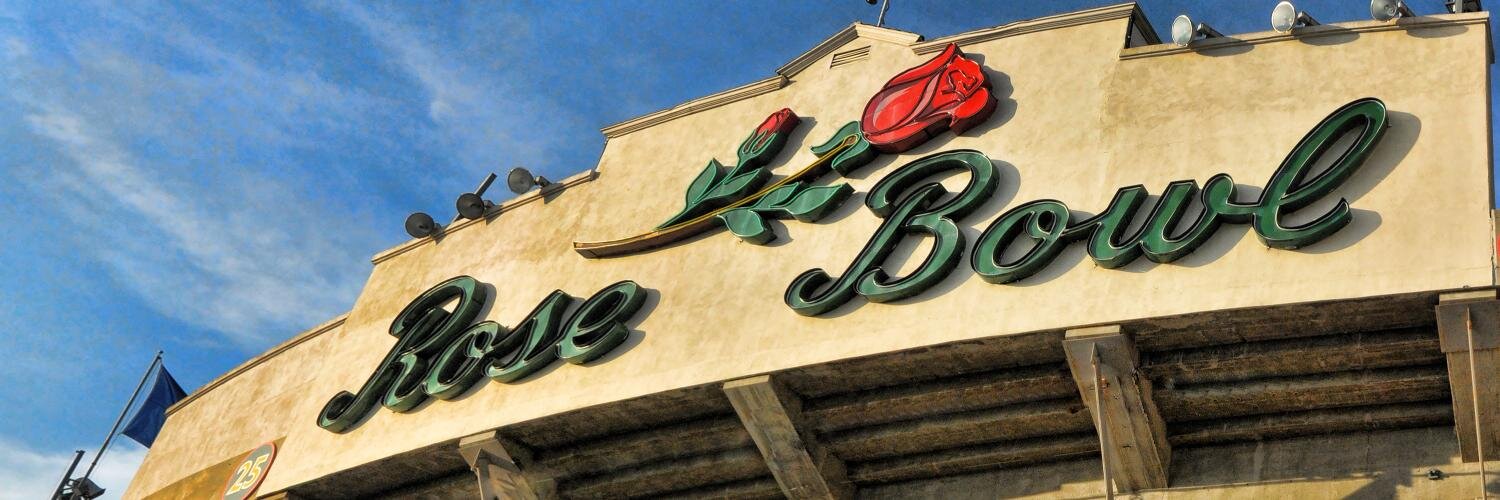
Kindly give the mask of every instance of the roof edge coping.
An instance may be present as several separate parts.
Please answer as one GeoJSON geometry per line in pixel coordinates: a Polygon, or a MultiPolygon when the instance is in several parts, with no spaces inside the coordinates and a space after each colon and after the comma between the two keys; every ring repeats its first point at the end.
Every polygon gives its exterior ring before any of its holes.
{"type": "Polygon", "coordinates": [[[177,411],[199,398],[243,373],[298,345],[335,329],[343,325],[348,316],[346,312],[301,333],[244,362],[193,391],[186,397],[169,406],[165,411],[165,415],[169,417],[177,411]]]}
{"type": "Polygon", "coordinates": [[[997,26],[975,30],[934,39],[913,46],[913,51],[919,55],[941,52],[950,42],[960,47],[1013,36],[1104,21],[1131,17],[1138,10],[1137,3],[1129,2],[1013,22],[997,26]]]}
{"type": "MultiPolygon", "coordinates": [[[[1403,17],[1393,22],[1384,22],[1371,20],[1321,24],[1315,26],[1299,27],[1291,33],[1267,31],[1230,35],[1196,41],[1186,47],[1166,43],[1124,49],[1119,56],[1121,60],[1135,59],[1244,46],[1283,41],[1311,39],[1355,33],[1406,30],[1435,27],[1475,24],[1489,24],[1489,14],[1486,10],[1478,12],[1403,17]]],[[[1488,45],[1488,30],[1486,31],[1488,45]]]]}

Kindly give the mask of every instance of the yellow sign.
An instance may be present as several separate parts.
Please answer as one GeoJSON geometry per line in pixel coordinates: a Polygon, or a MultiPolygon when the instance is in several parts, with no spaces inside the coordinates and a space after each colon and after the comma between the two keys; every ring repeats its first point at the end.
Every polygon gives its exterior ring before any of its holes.
{"type": "Polygon", "coordinates": [[[225,500],[242,500],[254,498],[254,493],[265,477],[276,454],[275,443],[268,442],[256,448],[238,465],[228,481],[221,498],[225,500]]]}

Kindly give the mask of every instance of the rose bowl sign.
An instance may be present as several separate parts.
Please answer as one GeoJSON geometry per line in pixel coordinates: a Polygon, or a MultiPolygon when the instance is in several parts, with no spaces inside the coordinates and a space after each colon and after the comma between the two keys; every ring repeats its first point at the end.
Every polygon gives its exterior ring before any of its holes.
{"type": "MultiPolygon", "coordinates": [[[[1070,243],[1083,243],[1091,259],[1101,267],[1118,268],[1143,257],[1157,263],[1172,262],[1193,252],[1225,224],[1247,224],[1267,247],[1291,250],[1321,241],[1346,226],[1354,215],[1347,199],[1304,222],[1288,223],[1285,216],[1327,197],[1359,170],[1388,127],[1386,106],[1376,98],[1362,98],[1343,105],[1310,129],[1253,197],[1242,194],[1229,174],[1215,174],[1200,185],[1192,179],[1169,182],[1144,217],[1138,215],[1151,195],[1140,185],[1120,188],[1099,215],[1079,219],[1063,201],[1046,199],[1022,203],[999,215],[971,245],[957,225],[995,194],[1002,180],[987,153],[966,149],[943,151],[907,162],[876,182],[864,198],[864,206],[883,222],[837,276],[820,267],[791,278],[781,300],[794,311],[805,316],[821,316],[861,296],[869,302],[888,302],[923,294],[965,262],[986,282],[1003,285],[1024,280],[1048,266],[1070,243]],[[886,267],[888,258],[912,238],[930,238],[933,243],[917,268],[899,277],[886,267]],[[952,194],[935,179],[956,173],[968,179],[965,187],[952,194]]],[[[683,208],[646,233],[610,241],[573,243],[575,251],[590,259],[637,253],[675,243],[721,226],[751,244],[766,244],[776,238],[767,221],[781,218],[815,223],[844,204],[855,191],[848,183],[818,183],[823,177],[849,175],[879,155],[904,153],[950,130],[960,134],[987,120],[998,106],[983,68],[951,43],[940,55],[889,80],[868,102],[859,121],[849,121],[819,145],[810,147],[816,161],[774,181],[769,166],[802,120],[786,107],[770,114],[740,142],[733,167],[711,158],[686,187],[683,208]]],[[[521,379],[560,359],[581,364],[601,357],[621,344],[630,331],[624,324],[642,307],[645,290],[626,280],[604,288],[567,315],[572,298],[558,290],[541,302],[514,330],[489,321],[473,323],[486,297],[477,280],[464,276],[437,285],[410,304],[390,326],[397,343],[358,393],[341,392],[319,414],[318,425],[333,432],[347,432],[379,405],[400,412],[413,411],[427,398],[452,399],[487,377],[507,384],[521,379]],[[451,311],[438,306],[456,298],[458,305],[451,311]]]]}

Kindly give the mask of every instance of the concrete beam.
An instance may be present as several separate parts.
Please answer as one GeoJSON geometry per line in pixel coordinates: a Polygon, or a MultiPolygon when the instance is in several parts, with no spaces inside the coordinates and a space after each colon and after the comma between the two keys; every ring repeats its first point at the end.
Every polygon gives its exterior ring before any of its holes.
{"type": "Polygon", "coordinates": [[[861,391],[831,397],[811,402],[805,412],[817,432],[824,434],[856,428],[916,420],[936,416],[1024,403],[1075,397],[1076,391],[1066,365],[1059,363],[957,376],[930,381],[861,391]]]}
{"type": "Polygon", "coordinates": [[[1442,363],[1443,358],[1434,327],[1428,325],[1424,327],[1336,334],[1311,337],[1218,345],[1200,348],[1151,353],[1142,356],[1143,369],[1153,379],[1176,385],[1222,382],[1378,368],[1410,366],[1442,363]]]}
{"type": "Polygon", "coordinates": [[[696,420],[679,424],[657,427],[638,432],[585,441],[577,444],[546,450],[538,454],[537,461],[560,481],[566,482],[571,478],[597,475],[602,471],[614,471],[627,469],[637,465],[671,461],[683,457],[710,455],[741,449],[748,449],[754,444],[738,419],[730,416],[696,420]]]}
{"type": "Polygon", "coordinates": [[[1229,383],[1200,384],[1170,389],[1158,388],[1153,395],[1159,410],[1168,422],[1215,420],[1255,414],[1285,413],[1327,408],[1444,400],[1448,398],[1449,388],[1448,372],[1439,365],[1341,372],[1260,379],[1229,383]]]}
{"type": "Polygon", "coordinates": [[[1314,410],[1178,423],[1173,425],[1172,444],[1182,447],[1234,442],[1247,442],[1303,436],[1375,431],[1443,425],[1453,421],[1454,416],[1450,405],[1445,401],[1425,402],[1314,410]]]}
{"type": "MultiPolygon", "coordinates": [[[[909,455],[880,460],[853,463],[848,474],[855,480],[863,482],[888,483],[969,473],[1005,467],[1024,466],[1090,456],[1098,453],[1098,440],[1090,433],[1086,433],[993,443],[986,443],[916,455],[909,455]]],[[[972,498],[982,498],[986,492],[975,491],[972,498]]],[[[999,495],[989,492],[992,499],[999,495]]]]}
{"type": "Polygon", "coordinates": [[[1464,462],[1478,462],[1481,444],[1486,460],[1500,459],[1500,385],[1494,384],[1493,379],[1500,371],[1500,300],[1496,300],[1496,290],[1468,291],[1440,295],[1436,311],[1441,349],[1447,361],[1449,383],[1453,404],[1453,417],[1464,462]],[[1477,374],[1477,391],[1470,374],[1477,374]],[[1473,344],[1472,353],[1470,349],[1470,338],[1473,344]]]}
{"type": "Polygon", "coordinates": [[[1152,398],[1151,383],[1140,371],[1139,355],[1132,340],[1117,325],[1103,326],[1065,331],[1064,348],[1074,380],[1084,401],[1093,415],[1108,431],[1110,448],[1102,450],[1119,489],[1129,491],[1167,487],[1171,453],[1164,422],[1152,398]],[[1098,355],[1098,370],[1103,383],[1101,401],[1095,401],[1094,354],[1096,347],[1098,355]]]}
{"type": "Polygon", "coordinates": [[[549,500],[557,498],[555,481],[535,470],[530,453],[522,446],[507,442],[494,430],[461,438],[459,442],[459,451],[476,475],[479,487],[480,500],[549,500]]]}
{"type": "Polygon", "coordinates": [[[827,436],[823,443],[836,455],[852,463],[961,447],[975,443],[1010,441],[1064,434],[1090,432],[1093,427],[1088,413],[1083,411],[1075,398],[1019,404],[959,413],[934,416],[920,419],[861,428],[827,436]]]}
{"type": "Polygon", "coordinates": [[[564,481],[561,485],[561,496],[565,498],[588,498],[592,499],[617,498],[658,498],[666,494],[675,494],[709,484],[718,484],[763,478],[766,472],[765,463],[759,452],[751,447],[729,451],[636,465],[627,468],[605,471],[564,481]]]}
{"type": "Polygon", "coordinates": [[[748,431],[785,496],[792,499],[847,499],[853,497],[854,488],[847,478],[844,464],[816,440],[803,420],[801,399],[783,388],[768,376],[757,376],[725,383],[723,389],[745,427],[748,431]]]}

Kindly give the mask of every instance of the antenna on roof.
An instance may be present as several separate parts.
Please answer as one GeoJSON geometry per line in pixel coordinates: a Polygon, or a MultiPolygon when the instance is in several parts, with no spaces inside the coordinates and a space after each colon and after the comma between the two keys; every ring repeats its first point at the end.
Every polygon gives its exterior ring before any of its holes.
{"type": "MultiPolygon", "coordinates": [[[[882,4],[877,21],[876,27],[883,27],[885,16],[889,8],[890,0],[883,0],[882,4]]],[[[866,0],[867,3],[871,5],[875,5],[878,0],[866,0]]]]}

